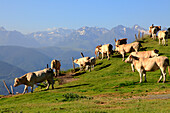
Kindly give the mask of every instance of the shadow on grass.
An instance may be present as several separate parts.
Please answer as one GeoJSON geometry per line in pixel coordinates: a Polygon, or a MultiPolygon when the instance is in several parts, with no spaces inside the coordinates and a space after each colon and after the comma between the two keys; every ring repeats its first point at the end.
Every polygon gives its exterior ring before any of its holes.
{"type": "Polygon", "coordinates": [[[97,64],[96,63],[96,67],[98,65],[104,64],[102,62],[97,64]]]}
{"type": "Polygon", "coordinates": [[[140,51],[146,51],[147,49],[147,47],[143,47],[145,48],[140,48],[140,51]]]}
{"type": "Polygon", "coordinates": [[[90,85],[88,84],[80,84],[78,85],[68,86],[55,88],[53,89],[57,89],[68,88],[72,88],[76,87],[90,85]]]}
{"type": "Polygon", "coordinates": [[[112,65],[110,64],[106,64],[108,65],[105,65],[101,67],[94,69],[97,71],[101,70],[110,66],[112,65]]]}
{"type": "Polygon", "coordinates": [[[112,56],[112,58],[116,58],[114,57],[118,58],[122,58],[122,55],[120,54],[114,54],[116,55],[112,56]]]}
{"type": "Polygon", "coordinates": [[[78,72],[71,76],[79,76],[86,73],[85,71],[80,71],[82,72],[78,72]]]}

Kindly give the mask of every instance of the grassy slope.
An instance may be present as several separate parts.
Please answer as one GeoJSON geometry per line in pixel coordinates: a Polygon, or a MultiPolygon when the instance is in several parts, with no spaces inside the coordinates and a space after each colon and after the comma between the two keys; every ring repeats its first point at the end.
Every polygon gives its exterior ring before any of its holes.
{"type": "MultiPolygon", "coordinates": [[[[74,77],[80,79],[63,85],[58,85],[57,81],[55,85],[55,90],[42,91],[42,89],[37,89],[33,94],[29,93],[24,95],[18,95],[8,98],[0,98],[0,112],[45,112],[170,112],[170,108],[169,107],[170,103],[169,99],[143,99],[149,95],[156,94],[170,94],[170,77],[167,73],[167,83],[163,84],[164,83],[156,83],[160,75],[160,71],[152,72],[147,72],[147,79],[148,83],[143,83],[139,84],[139,76],[138,72],[132,72],[129,64],[125,63],[121,61],[120,55],[113,55],[110,61],[105,60],[98,60],[94,71],[85,73],[74,77]],[[73,93],[74,97],[66,99],[63,95],[69,93],[73,93]],[[85,96],[81,99],[74,95],[85,96]],[[93,97],[93,99],[90,98],[93,97]]],[[[159,49],[161,55],[168,56],[170,59],[170,46],[163,46],[159,46],[157,41],[154,41],[150,39],[146,39],[142,45],[147,50],[159,49]]],[[[170,45],[170,39],[168,44],[170,45]]]]}

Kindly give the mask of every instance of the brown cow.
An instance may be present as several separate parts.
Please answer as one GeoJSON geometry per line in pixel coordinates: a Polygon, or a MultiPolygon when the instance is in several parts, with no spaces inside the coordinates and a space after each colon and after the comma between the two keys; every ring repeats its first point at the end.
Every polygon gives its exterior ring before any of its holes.
{"type": "Polygon", "coordinates": [[[115,39],[115,45],[118,45],[127,44],[127,38],[121,38],[123,39],[118,39],[117,42],[115,38],[114,41],[115,39]]]}
{"type": "Polygon", "coordinates": [[[54,73],[53,75],[53,70],[49,68],[44,69],[39,71],[33,72],[28,73],[24,75],[19,78],[15,78],[14,87],[18,86],[22,84],[26,85],[25,86],[23,94],[25,94],[26,89],[28,93],[28,86],[31,86],[31,93],[33,93],[33,88],[34,84],[40,83],[46,80],[47,80],[47,82],[48,84],[46,89],[49,89],[50,84],[52,84],[52,89],[54,89],[53,85],[54,83],[53,79],[54,73]]]}
{"type": "Polygon", "coordinates": [[[168,43],[168,35],[167,37],[168,33],[165,29],[164,31],[159,31],[158,34],[159,44],[160,46],[160,40],[162,40],[162,43],[165,47],[166,43],[168,43]]]}
{"type": "MultiPolygon", "coordinates": [[[[155,49],[151,51],[147,51],[135,52],[130,53],[130,55],[141,58],[149,58],[156,57],[160,54],[157,53],[160,51],[155,49]]],[[[131,65],[133,73],[135,70],[134,71],[134,66],[132,62],[131,65]]]]}
{"type": "Polygon", "coordinates": [[[138,51],[141,45],[139,42],[132,42],[134,43],[127,44],[117,45],[115,51],[119,52],[122,56],[122,61],[124,61],[124,57],[126,53],[129,53],[133,51],[139,52],[138,51]]]}
{"type": "Polygon", "coordinates": [[[156,39],[156,35],[159,30],[161,30],[161,26],[155,26],[152,24],[153,25],[149,27],[149,33],[151,33],[151,37],[154,39],[156,39]]]}
{"type": "Polygon", "coordinates": [[[101,52],[102,56],[102,60],[104,56],[104,54],[108,54],[107,55],[109,61],[110,57],[109,55],[113,52],[112,51],[113,46],[110,44],[106,44],[104,45],[100,45],[95,48],[95,54],[97,59],[97,54],[99,53],[100,54],[101,52]]]}
{"type": "Polygon", "coordinates": [[[60,73],[60,68],[61,66],[60,61],[56,60],[52,60],[51,63],[51,69],[54,69],[56,73],[55,72],[55,76],[59,75],[60,73]]]}
{"type": "Polygon", "coordinates": [[[130,56],[124,61],[127,63],[133,63],[135,67],[135,69],[139,72],[140,78],[140,84],[142,81],[142,74],[145,78],[145,82],[147,82],[146,79],[146,72],[151,71],[155,71],[159,69],[161,70],[161,75],[158,81],[159,83],[161,80],[163,76],[163,83],[165,83],[166,79],[166,69],[168,66],[169,75],[170,73],[169,65],[169,61],[168,57],[162,56],[160,56],[152,58],[142,58],[136,57],[132,55],[128,55],[130,56]]]}

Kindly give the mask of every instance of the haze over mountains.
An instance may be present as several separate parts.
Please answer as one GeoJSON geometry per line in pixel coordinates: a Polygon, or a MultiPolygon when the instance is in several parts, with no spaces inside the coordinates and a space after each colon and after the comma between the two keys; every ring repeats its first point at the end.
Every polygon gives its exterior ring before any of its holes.
{"type": "Polygon", "coordinates": [[[114,39],[127,38],[129,43],[135,40],[134,35],[138,33],[138,30],[145,33],[148,33],[148,31],[138,25],[134,25],[132,28],[123,26],[124,25],[119,25],[109,30],[105,28],[91,27],[82,27],[76,30],[75,29],[57,28],[49,29],[45,31],[34,32],[29,34],[23,34],[18,31],[7,31],[4,27],[0,27],[0,84],[0,94],[7,94],[3,87],[2,80],[6,80],[7,84],[12,85],[15,77],[19,77],[26,73],[26,72],[30,72],[42,69],[46,67],[46,64],[50,64],[52,59],[56,59],[61,61],[61,65],[62,70],[66,70],[72,67],[71,57],[77,58],[81,57],[79,52],[83,52],[85,56],[94,56],[94,50],[97,45],[110,43],[110,44],[114,45],[114,39]]]}

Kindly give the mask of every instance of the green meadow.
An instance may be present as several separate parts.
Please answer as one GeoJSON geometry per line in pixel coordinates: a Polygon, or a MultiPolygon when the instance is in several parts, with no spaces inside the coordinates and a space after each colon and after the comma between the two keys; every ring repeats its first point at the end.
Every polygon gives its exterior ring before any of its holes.
{"type": "MultiPolygon", "coordinates": [[[[95,68],[91,72],[87,71],[85,72],[81,71],[77,71],[74,77],[72,78],[76,79],[65,84],[59,85],[58,79],[56,79],[55,84],[55,89],[53,90],[51,89],[46,91],[45,88],[39,88],[34,89],[34,93],[27,93],[23,95],[21,94],[15,95],[10,97],[0,98],[0,112],[12,112],[16,113],[21,112],[26,113],[31,112],[36,113],[40,112],[63,113],[84,113],[88,112],[93,113],[111,113],[115,112],[138,113],[142,113],[146,112],[151,113],[155,112],[162,113],[166,113],[170,112],[170,76],[167,69],[166,83],[157,83],[157,81],[161,75],[160,70],[153,72],[147,72],[146,75],[147,79],[147,83],[139,83],[139,73],[136,71],[132,73],[130,64],[122,61],[121,55],[117,54],[113,54],[108,62],[107,58],[103,60],[98,59],[95,68]]],[[[159,45],[157,40],[153,40],[146,36],[140,41],[142,45],[141,51],[149,50],[158,49],[161,56],[166,56],[170,58],[170,38],[168,41],[168,46],[159,45]]],[[[128,55],[127,53],[126,59],[128,55]]]]}

